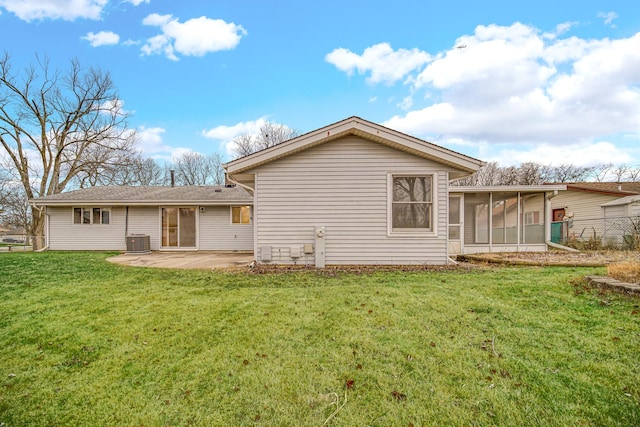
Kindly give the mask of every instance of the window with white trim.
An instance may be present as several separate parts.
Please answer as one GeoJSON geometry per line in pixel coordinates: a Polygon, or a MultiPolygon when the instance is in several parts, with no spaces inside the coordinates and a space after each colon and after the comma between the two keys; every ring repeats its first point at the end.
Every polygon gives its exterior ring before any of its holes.
{"type": "Polygon", "coordinates": [[[110,224],[110,208],[90,207],[73,207],[73,223],[76,224],[86,224],[84,225],[99,224],[106,225],[110,224]]]}
{"type": "Polygon", "coordinates": [[[231,224],[236,225],[251,225],[251,206],[231,206],[231,224]]]}
{"type": "Polygon", "coordinates": [[[391,218],[391,228],[393,232],[433,232],[433,177],[429,175],[416,176],[392,175],[391,218]]]}

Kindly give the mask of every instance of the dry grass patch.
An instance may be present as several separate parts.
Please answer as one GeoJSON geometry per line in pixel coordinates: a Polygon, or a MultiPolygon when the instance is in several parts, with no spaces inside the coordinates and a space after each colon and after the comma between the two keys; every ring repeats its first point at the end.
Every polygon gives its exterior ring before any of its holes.
{"type": "Polygon", "coordinates": [[[640,284],[640,261],[625,261],[612,264],[608,266],[608,276],[620,281],[629,283],[640,284]]]}

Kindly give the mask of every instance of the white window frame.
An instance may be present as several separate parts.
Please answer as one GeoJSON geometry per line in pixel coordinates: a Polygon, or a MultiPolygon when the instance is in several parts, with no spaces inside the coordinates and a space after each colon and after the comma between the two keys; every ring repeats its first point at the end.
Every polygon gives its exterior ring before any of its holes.
{"type": "Polygon", "coordinates": [[[251,205],[232,205],[234,206],[230,206],[230,224],[233,226],[251,226],[253,222],[252,208],[251,205]],[[234,222],[233,217],[233,212],[234,208],[239,208],[240,210],[240,218],[242,221],[242,210],[243,208],[247,208],[249,212],[249,221],[248,223],[242,222],[234,222]]]}
{"type": "Polygon", "coordinates": [[[394,237],[430,238],[439,237],[437,232],[439,224],[437,223],[438,213],[438,207],[437,202],[438,198],[437,187],[438,174],[435,171],[423,173],[391,172],[387,173],[387,237],[394,237]],[[393,229],[393,185],[395,177],[429,177],[431,181],[431,230],[425,229],[393,229]]]}
{"type": "Polygon", "coordinates": [[[76,226],[91,225],[110,226],[112,222],[112,211],[110,207],[88,206],[74,206],[71,210],[72,221],[72,225],[76,226]],[[75,218],[75,213],[76,209],[80,209],[81,214],[79,223],[76,223],[75,218]],[[94,220],[94,210],[99,209],[99,213],[100,221],[96,223],[94,220]],[[103,212],[108,212],[109,222],[105,224],[102,222],[103,216],[103,212]],[[86,211],[89,213],[89,221],[90,222],[86,223],[82,220],[86,211]]]}

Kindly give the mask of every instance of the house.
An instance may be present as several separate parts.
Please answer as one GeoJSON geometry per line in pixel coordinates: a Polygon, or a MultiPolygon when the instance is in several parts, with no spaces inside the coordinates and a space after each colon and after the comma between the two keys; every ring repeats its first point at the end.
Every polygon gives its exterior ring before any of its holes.
{"type": "Polygon", "coordinates": [[[235,186],[144,187],[126,186],[112,187],[106,186],[80,189],[36,199],[32,202],[38,209],[45,209],[46,215],[45,233],[47,247],[52,250],[127,250],[127,236],[138,235],[149,236],[149,250],[206,250],[253,251],[253,227],[251,217],[253,197],[243,189],[235,186]]]}
{"type": "Polygon", "coordinates": [[[633,214],[625,208],[614,208],[614,206],[624,206],[616,202],[631,196],[640,195],[640,182],[617,183],[613,182],[577,182],[575,183],[566,183],[566,191],[562,192],[551,201],[552,211],[552,241],[556,242],[579,241],[601,241],[607,227],[602,220],[605,216],[603,206],[608,206],[607,213],[609,217],[615,216],[616,209],[626,217],[633,214]]]}
{"type": "Polygon", "coordinates": [[[254,218],[255,224],[254,251],[258,262],[325,264],[445,264],[451,255],[492,250],[546,250],[550,209],[547,196],[566,187],[474,188],[449,187],[450,181],[473,173],[483,165],[481,161],[356,117],[352,117],[226,164],[227,178],[254,193],[254,218]],[[501,226],[502,239],[498,235],[498,208],[499,203],[510,212],[503,217],[511,223],[501,226]]]}
{"type": "Polygon", "coordinates": [[[563,185],[522,185],[518,186],[497,186],[473,187],[451,186],[449,192],[449,254],[466,254],[490,252],[529,252],[546,251],[548,245],[557,246],[551,242],[551,231],[550,224],[552,200],[567,188],[563,185]]]}
{"type": "Polygon", "coordinates": [[[623,197],[606,203],[601,206],[603,227],[602,240],[605,245],[620,247],[626,249],[640,249],[640,194],[623,197]]]}
{"type": "Polygon", "coordinates": [[[349,264],[447,264],[455,254],[495,251],[538,251],[547,249],[550,234],[551,200],[565,186],[475,187],[449,187],[450,181],[472,174],[483,165],[482,161],[357,117],[351,117],[225,164],[228,187],[107,187],[79,190],[33,200],[35,208],[46,209],[48,245],[50,249],[125,249],[125,236],[148,234],[150,250],[252,250],[258,263],[294,264],[319,266],[349,264]]]}

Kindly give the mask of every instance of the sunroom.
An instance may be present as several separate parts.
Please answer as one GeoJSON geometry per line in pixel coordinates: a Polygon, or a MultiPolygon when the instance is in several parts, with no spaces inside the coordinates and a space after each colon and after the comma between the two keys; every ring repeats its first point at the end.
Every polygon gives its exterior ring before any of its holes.
{"type": "Polygon", "coordinates": [[[545,186],[518,186],[466,187],[450,186],[449,191],[449,205],[448,250],[450,255],[496,252],[529,251],[546,251],[550,242],[550,199],[559,191],[564,190],[566,186],[545,186]]]}

